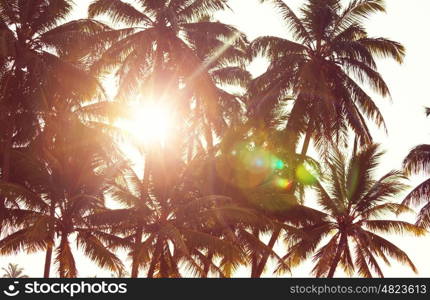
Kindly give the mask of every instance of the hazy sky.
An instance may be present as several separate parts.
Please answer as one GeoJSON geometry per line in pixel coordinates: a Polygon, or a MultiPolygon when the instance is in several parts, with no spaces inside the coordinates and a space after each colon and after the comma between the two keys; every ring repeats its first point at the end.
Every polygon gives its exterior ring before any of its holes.
{"type": "MultiPolygon", "coordinates": [[[[386,0],[388,13],[375,15],[366,23],[368,31],[372,37],[383,36],[400,42],[406,46],[407,52],[405,63],[401,66],[391,61],[379,61],[379,69],[391,90],[392,100],[375,97],[376,101],[384,116],[389,131],[388,135],[378,130],[372,130],[376,142],[380,143],[387,152],[378,171],[378,175],[382,175],[393,169],[400,168],[402,160],[415,145],[426,143],[430,143],[430,121],[425,117],[424,106],[430,106],[429,81],[428,71],[430,67],[428,56],[430,49],[430,42],[427,35],[427,30],[430,26],[428,15],[430,8],[430,0],[386,0]]],[[[234,25],[247,34],[250,40],[262,35],[274,35],[288,37],[287,28],[271,6],[259,4],[259,0],[230,0],[230,5],[234,12],[224,12],[218,15],[221,21],[234,25]]],[[[406,267],[394,264],[390,267],[383,267],[384,272],[387,277],[430,277],[430,261],[427,254],[430,249],[430,236],[424,238],[406,237],[394,237],[389,239],[407,252],[419,270],[419,275],[415,274],[406,267]]],[[[0,267],[4,266],[9,262],[19,263],[25,270],[28,275],[38,277],[42,275],[44,259],[42,254],[28,256],[24,255],[5,257],[0,257],[0,267]]],[[[108,276],[109,272],[98,270],[90,261],[77,254],[77,265],[79,272],[79,276],[108,276]]],[[[73,17],[82,18],[86,17],[86,9],[90,0],[74,0],[78,6],[75,11],[73,17]]],[[[312,267],[312,263],[307,263],[302,266],[293,270],[293,277],[307,277],[312,267]]],[[[251,65],[250,70],[256,74],[263,72],[265,66],[260,60],[251,65]]],[[[283,0],[293,8],[299,7],[305,1],[301,0],[283,0]]],[[[410,182],[411,186],[415,186],[426,177],[412,177],[410,182]]],[[[398,201],[402,200],[403,196],[399,194],[398,201]]],[[[245,277],[249,274],[241,273],[245,277]]],[[[413,217],[408,220],[413,221],[413,217]]]]}

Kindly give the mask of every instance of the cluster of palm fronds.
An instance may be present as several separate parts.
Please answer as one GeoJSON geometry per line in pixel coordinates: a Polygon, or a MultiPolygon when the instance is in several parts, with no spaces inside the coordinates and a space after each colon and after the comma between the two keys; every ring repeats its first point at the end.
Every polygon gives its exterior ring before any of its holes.
{"type": "MultiPolygon", "coordinates": [[[[372,142],[368,120],[384,127],[384,120],[378,108],[364,88],[369,87],[385,97],[389,91],[376,66],[376,57],[392,58],[401,63],[406,52],[401,44],[384,38],[368,37],[363,22],[371,13],[384,11],[383,0],[354,0],[344,8],[339,0],[308,0],[297,15],[283,0],[270,0],[292,33],[293,40],[269,36],[250,41],[238,29],[214,20],[214,13],[228,8],[227,0],[93,0],[89,7],[89,18],[65,22],[74,5],[71,0],[0,0],[0,170],[0,255],[45,251],[44,277],[49,277],[54,260],[60,277],[78,277],[75,252],[78,248],[100,267],[118,274],[153,277],[209,276],[230,277],[242,266],[248,267],[251,277],[261,277],[270,264],[278,275],[289,271],[310,257],[315,260],[314,275],[332,277],[339,266],[349,275],[383,276],[378,258],[389,264],[390,257],[417,270],[406,253],[377,233],[410,233],[421,236],[426,232],[420,225],[428,225],[428,208],[424,209],[417,225],[398,220],[397,215],[410,211],[407,205],[393,203],[393,197],[405,189],[403,173],[393,171],[376,181],[372,176],[382,152],[372,142]],[[137,144],[144,163],[138,166],[128,159],[120,145],[137,143],[116,125],[118,119],[127,118],[129,102],[137,98],[162,100],[175,110],[178,121],[166,143],[137,144]],[[256,79],[245,69],[253,58],[262,54],[270,62],[267,71],[256,79]],[[114,101],[108,99],[101,83],[111,73],[118,80],[118,91],[114,101]],[[132,265],[128,269],[117,254],[126,251],[132,265]],[[312,142],[321,163],[307,155],[312,142]],[[354,146],[349,158],[342,152],[352,140],[354,146]],[[112,27],[96,20],[100,16],[111,18],[112,27]],[[317,200],[317,209],[306,206],[310,197],[317,200]],[[285,242],[278,252],[275,245],[280,239],[285,242]]],[[[428,149],[421,147],[412,154],[406,166],[409,171],[427,166],[428,149]]],[[[429,195],[427,183],[407,198],[406,204],[429,195]]]]}

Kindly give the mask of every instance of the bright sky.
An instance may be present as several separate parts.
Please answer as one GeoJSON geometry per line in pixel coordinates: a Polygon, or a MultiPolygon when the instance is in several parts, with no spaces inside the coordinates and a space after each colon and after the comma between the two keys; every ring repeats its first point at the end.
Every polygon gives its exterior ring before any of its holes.
{"type": "MultiPolygon", "coordinates": [[[[367,23],[368,32],[373,36],[383,36],[400,42],[407,47],[407,56],[404,64],[400,66],[390,61],[380,61],[379,69],[391,90],[392,100],[375,98],[385,118],[389,132],[388,136],[377,130],[372,130],[376,141],[380,143],[387,152],[378,171],[380,176],[393,169],[400,168],[402,160],[406,156],[410,149],[419,144],[430,143],[430,121],[426,119],[424,112],[424,106],[430,106],[430,95],[428,91],[428,71],[430,67],[428,56],[430,49],[430,42],[424,33],[424,29],[430,28],[430,21],[427,14],[430,9],[430,1],[426,0],[387,0],[387,14],[374,15],[367,23]]],[[[234,12],[223,12],[218,16],[221,21],[234,25],[247,34],[250,40],[265,35],[289,36],[286,28],[271,6],[259,4],[259,0],[230,0],[230,5],[234,12]]],[[[404,236],[389,238],[408,254],[419,269],[419,275],[415,274],[406,267],[394,264],[390,267],[383,267],[384,272],[387,277],[430,277],[430,262],[428,256],[430,237],[420,238],[404,236]]],[[[38,277],[42,275],[44,259],[43,253],[30,256],[26,255],[6,257],[0,257],[0,267],[4,266],[9,262],[17,263],[24,267],[28,275],[38,277]]],[[[109,272],[100,270],[91,262],[81,255],[76,255],[79,277],[96,276],[100,277],[109,276],[109,272]]],[[[78,5],[72,17],[81,18],[86,17],[86,9],[91,0],[74,0],[78,5]]],[[[312,267],[312,263],[307,263],[293,270],[293,277],[308,277],[312,267]]],[[[265,64],[258,60],[249,67],[254,74],[264,71],[265,64]]],[[[305,0],[284,0],[293,8],[299,7],[305,0]]],[[[416,186],[425,177],[413,177],[410,182],[411,186],[416,186]]],[[[239,276],[246,276],[249,274],[240,272],[239,276]]],[[[399,195],[398,201],[402,201],[403,195],[399,195]]],[[[413,217],[407,220],[413,221],[413,217]]]]}

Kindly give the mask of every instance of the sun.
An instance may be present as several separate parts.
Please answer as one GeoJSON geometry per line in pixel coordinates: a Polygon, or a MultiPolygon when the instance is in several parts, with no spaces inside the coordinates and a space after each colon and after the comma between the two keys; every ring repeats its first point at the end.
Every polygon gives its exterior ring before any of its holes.
{"type": "Polygon", "coordinates": [[[128,133],[139,142],[143,144],[157,144],[164,145],[168,139],[173,128],[173,123],[174,115],[172,109],[159,101],[150,101],[143,103],[134,103],[130,104],[127,119],[124,119],[117,122],[117,126],[128,133]]]}

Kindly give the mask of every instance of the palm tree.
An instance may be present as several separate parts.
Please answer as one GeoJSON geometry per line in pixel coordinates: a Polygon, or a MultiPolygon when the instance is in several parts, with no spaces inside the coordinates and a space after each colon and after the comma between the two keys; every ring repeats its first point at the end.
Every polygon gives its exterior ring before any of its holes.
{"type": "Polygon", "coordinates": [[[406,188],[402,181],[405,177],[402,173],[395,171],[390,172],[377,180],[373,180],[373,173],[378,164],[378,160],[383,153],[378,150],[378,145],[371,145],[356,154],[347,162],[343,154],[338,150],[334,150],[326,162],[327,174],[324,183],[318,183],[316,187],[318,204],[322,211],[306,208],[307,215],[313,218],[301,218],[292,216],[290,222],[298,226],[303,236],[292,237],[288,236],[291,245],[285,258],[293,267],[313,254],[314,265],[313,274],[318,277],[324,276],[333,277],[337,269],[340,265],[346,273],[352,275],[355,271],[363,277],[384,276],[377,258],[389,264],[389,257],[407,265],[416,273],[416,268],[406,253],[377,233],[396,234],[412,233],[417,236],[423,235],[426,231],[421,227],[399,220],[381,218],[389,213],[396,214],[411,211],[407,206],[390,201],[390,199],[406,188]]]}
{"type": "MultiPolygon", "coordinates": [[[[384,125],[384,120],[378,108],[360,84],[368,85],[383,96],[389,95],[388,87],[377,70],[375,59],[379,57],[391,57],[401,64],[405,53],[404,47],[399,43],[383,38],[373,38],[368,36],[362,22],[374,12],[385,11],[383,0],[373,0],[353,1],[343,9],[340,0],[308,0],[301,11],[301,15],[297,15],[283,0],[260,0],[273,3],[287,24],[294,40],[270,36],[260,37],[253,41],[250,47],[252,56],[263,55],[268,58],[270,63],[266,72],[253,80],[248,91],[250,119],[254,122],[261,120],[266,124],[271,122],[275,114],[288,115],[287,121],[277,125],[283,127],[285,146],[291,157],[295,157],[296,147],[303,133],[304,139],[300,154],[306,156],[312,138],[320,150],[327,150],[333,143],[338,144],[347,138],[347,133],[351,128],[356,136],[356,142],[371,144],[372,138],[366,123],[366,118],[373,120],[380,126],[384,125]]],[[[294,169],[300,166],[302,161],[289,161],[290,168],[294,169]]],[[[276,231],[270,240],[273,244],[278,238],[276,231]]],[[[329,151],[320,151],[324,154],[329,151]]],[[[296,190],[295,185],[292,192],[296,190]]]]}
{"type": "MultiPolygon", "coordinates": [[[[98,81],[87,73],[81,66],[76,66],[77,60],[83,63],[88,51],[86,46],[94,35],[107,31],[108,27],[98,22],[91,20],[78,20],[59,25],[65,19],[72,8],[72,0],[26,1],[14,0],[10,1],[2,0],[0,4],[0,42],[1,46],[0,57],[1,70],[0,87],[0,124],[3,129],[0,135],[2,146],[0,150],[1,160],[1,180],[6,181],[11,181],[10,175],[11,151],[15,148],[20,148],[30,142],[39,134],[43,127],[45,117],[57,110],[53,107],[61,103],[73,103],[80,102],[84,99],[88,101],[101,94],[98,81]],[[75,41],[78,39],[83,43],[78,46],[75,41]]],[[[1,198],[0,205],[1,209],[7,212],[6,208],[8,199],[1,198]]],[[[3,227],[7,214],[1,215],[0,228],[3,227]]]]}
{"type": "Polygon", "coordinates": [[[306,153],[312,137],[318,146],[325,142],[337,141],[351,129],[362,144],[369,144],[373,140],[366,124],[366,118],[375,121],[378,126],[384,125],[383,117],[369,94],[361,86],[368,85],[376,92],[384,96],[389,95],[389,89],[377,69],[375,58],[380,57],[393,58],[401,64],[406,50],[401,44],[384,38],[369,37],[363,23],[372,13],[385,11],[383,0],[352,1],[344,8],[339,0],[309,0],[304,4],[300,14],[296,14],[283,0],[260,0],[274,3],[289,28],[294,40],[270,36],[260,37],[251,43],[251,51],[254,56],[261,54],[269,59],[270,64],[266,72],[254,80],[249,92],[253,104],[251,108],[257,115],[264,118],[276,108],[278,103],[290,103],[286,100],[295,100],[290,106],[288,122],[284,129],[287,135],[288,145],[292,153],[302,133],[306,134],[301,153],[306,153]]]}
{"type": "MultiPolygon", "coordinates": [[[[429,198],[430,192],[430,179],[427,179],[412,190],[405,198],[403,202],[404,205],[414,205],[416,206],[424,204],[419,213],[417,221],[417,225],[425,227],[430,227],[430,203],[429,198]]],[[[430,145],[424,144],[416,147],[410,151],[410,152],[404,160],[403,166],[407,174],[411,174],[413,173],[417,174],[423,172],[428,172],[428,168],[430,160],[430,145]]]]}
{"type": "Polygon", "coordinates": [[[111,139],[102,133],[83,124],[76,116],[62,115],[57,120],[51,119],[45,124],[43,134],[39,135],[25,155],[21,153],[15,160],[16,165],[14,178],[22,178],[18,183],[3,183],[1,187],[2,192],[15,199],[19,207],[30,208],[31,212],[26,214],[14,232],[3,238],[0,242],[0,253],[5,254],[16,253],[23,250],[30,252],[46,250],[46,256],[44,276],[48,278],[53,251],[55,247],[55,261],[59,264],[59,277],[76,277],[77,270],[70,242],[71,236],[76,236],[77,245],[94,261],[101,267],[105,267],[115,272],[122,269],[122,262],[103,245],[117,238],[108,234],[89,224],[88,219],[91,215],[104,208],[104,191],[106,187],[106,182],[113,171],[109,167],[109,158],[114,157],[115,151],[111,146],[111,139]]]}
{"type": "MultiPolygon", "coordinates": [[[[213,194],[229,196],[234,203],[243,209],[250,210],[262,219],[260,223],[250,224],[236,224],[235,231],[238,239],[248,254],[248,261],[251,271],[251,277],[257,278],[263,275],[270,257],[279,262],[279,255],[272,249],[283,231],[287,234],[298,234],[294,227],[288,224],[291,209],[303,201],[299,198],[301,193],[293,194],[294,185],[297,190],[303,190],[307,185],[297,181],[295,168],[286,162],[293,160],[283,146],[284,142],[282,132],[269,128],[262,132],[250,132],[249,126],[245,124],[241,127],[233,127],[224,134],[223,138],[217,146],[217,154],[215,158],[216,173],[213,180],[214,184],[213,194]],[[272,235],[267,243],[261,241],[268,235],[272,235]]],[[[204,170],[194,165],[192,180],[203,185],[205,175],[210,166],[210,161],[206,161],[204,170]]],[[[295,155],[295,160],[304,161],[318,171],[318,165],[312,158],[295,155]]],[[[290,270],[287,264],[283,263],[282,272],[290,270]]],[[[204,160],[200,156],[199,161],[204,160]]]]}
{"type": "Polygon", "coordinates": [[[110,47],[93,67],[95,71],[101,72],[118,67],[119,88],[119,99],[135,98],[136,90],[146,99],[154,99],[158,101],[173,102],[173,107],[187,115],[195,104],[197,113],[205,130],[205,137],[208,143],[208,148],[212,147],[212,128],[220,128],[222,121],[219,103],[220,95],[213,77],[226,81],[226,77],[234,78],[232,69],[227,76],[225,71],[221,74],[208,74],[208,68],[217,67],[216,62],[232,60],[238,56],[239,51],[235,51],[232,46],[244,43],[244,36],[240,34],[233,28],[219,22],[209,22],[207,16],[216,11],[227,8],[226,0],[200,1],[189,1],[183,0],[169,1],[139,0],[133,1],[134,5],[118,0],[111,1],[97,0],[92,3],[89,8],[89,16],[94,17],[100,15],[107,15],[116,23],[123,23],[129,26],[130,33],[110,47]],[[205,45],[205,49],[201,51],[196,47],[202,47],[201,39],[203,34],[211,37],[209,47],[205,45]],[[210,46],[221,47],[211,50],[210,46]],[[224,49],[225,44],[230,47],[224,49]]]}
{"type": "Polygon", "coordinates": [[[24,269],[18,266],[20,265],[17,264],[9,263],[7,267],[8,268],[2,268],[2,269],[4,272],[3,278],[28,278],[28,276],[24,274],[23,273],[24,269]]]}
{"type": "Polygon", "coordinates": [[[109,246],[113,249],[121,247],[129,249],[132,260],[131,277],[137,277],[140,268],[144,267],[147,271],[147,277],[181,277],[183,272],[179,265],[185,264],[188,277],[192,274],[207,277],[209,272],[213,272],[222,277],[229,277],[239,265],[245,264],[246,257],[244,246],[238,243],[235,234],[236,223],[261,224],[268,221],[250,211],[235,205],[226,197],[215,195],[205,196],[199,188],[192,183],[191,177],[187,179],[190,174],[191,169],[184,166],[182,162],[169,159],[165,156],[162,160],[154,159],[150,163],[161,163],[156,167],[152,168],[151,176],[139,177],[134,170],[128,167],[124,171],[124,175],[112,182],[109,193],[112,198],[122,204],[125,208],[100,212],[92,216],[92,223],[98,226],[109,228],[109,232],[125,237],[121,243],[113,243],[109,246]],[[163,165],[177,170],[173,173],[164,171],[163,165]],[[216,258],[220,259],[219,266],[214,262],[216,258]]]}
{"type": "MultiPolygon", "coordinates": [[[[197,30],[194,30],[187,33],[187,39],[195,53],[202,63],[201,69],[207,70],[208,75],[216,87],[216,96],[219,107],[220,123],[215,127],[213,133],[207,125],[208,121],[205,117],[205,113],[204,108],[199,105],[193,110],[189,112],[190,132],[190,158],[191,160],[193,147],[200,136],[205,136],[207,140],[211,140],[211,135],[222,136],[228,127],[240,125],[244,119],[244,112],[243,93],[248,86],[251,79],[251,74],[245,69],[249,62],[250,58],[247,52],[248,42],[245,35],[230,25],[218,24],[219,29],[222,29],[222,34],[213,32],[211,26],[203,26],[197,30]]],[[[214,24],[213,20],[210,17],[206,16],[198,21],[200,23],[214,24]]],[[[205,102],[205,99],[197,99],[196,104],[205,102]]],[[[200,97],[205,97],[208,95],[200,95],[200,97]]]]}

